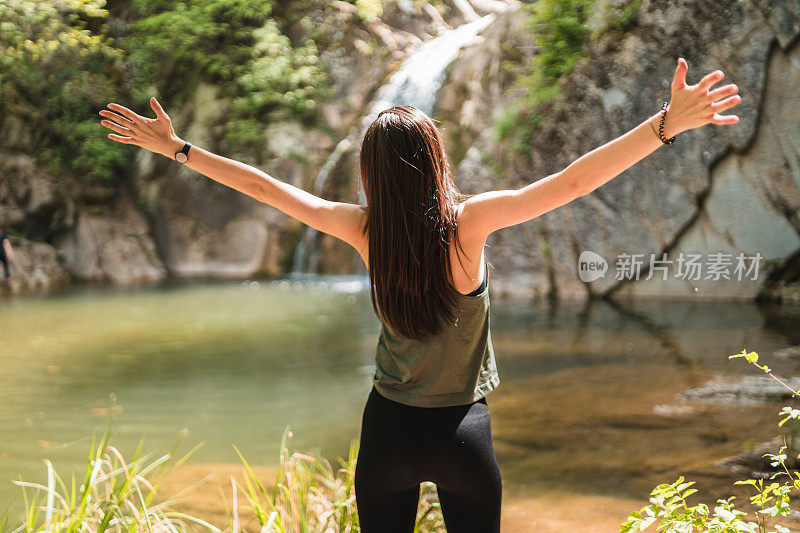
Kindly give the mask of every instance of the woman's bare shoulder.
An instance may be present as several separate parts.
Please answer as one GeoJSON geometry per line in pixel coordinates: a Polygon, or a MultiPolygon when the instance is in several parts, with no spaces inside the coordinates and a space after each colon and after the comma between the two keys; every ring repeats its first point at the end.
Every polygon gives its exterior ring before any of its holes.
{"type": "Polygon", "coordinates": [[[469,199],[468,199],[456,205],[456,216],[458,232],[458,238],[461,245],[470,257],[481,254],[486,241],[486,237],[481,230],[482,228],[475,224],[471,216],[470,209],[469,199]]]}

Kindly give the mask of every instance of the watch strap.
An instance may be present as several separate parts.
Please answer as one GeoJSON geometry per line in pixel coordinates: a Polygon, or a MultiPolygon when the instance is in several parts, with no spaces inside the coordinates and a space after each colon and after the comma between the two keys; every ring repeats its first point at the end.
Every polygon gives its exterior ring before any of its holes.
{"type": "Polygon", "coordinates": [[[177,154],[182,153],[186,155],[188,161],[188,152],[192,145],[191,143],[187,141],[184,145],[179,151],[175,153],[175,157],[177,154]]]}

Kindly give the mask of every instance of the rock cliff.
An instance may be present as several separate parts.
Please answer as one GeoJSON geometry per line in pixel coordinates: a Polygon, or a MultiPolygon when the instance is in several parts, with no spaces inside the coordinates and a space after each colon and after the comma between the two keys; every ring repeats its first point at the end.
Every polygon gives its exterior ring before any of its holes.
{"type": "Polygon", "coordinates": [[[798,213],[800,206],[800,103],[795,96],[800,78],[800,4],[790,1],[764,2],[676,2],[645,0],[640,6],[637,26],[623,34],[607,33],[589,42],[586,59],[560,81],[566,105],[552,109],[532,139],[530,156],[515,158],[510,165],[498,166],[509,147],[497,140],[492,124],[513,97],[500,68],[505,57],[530,54],[536,48],[514,12],[503,15],[483,34],[484,42],[468,50],[452,65],[439,112],[457,154],[463,153],[457,172],[462,191],[469,193],[500,187],[518,187],[559,171],[585,153],[624,133],[658,110],[662,101],[669,98],[669,88],[678,56],[686,57],[690,68],[688,83],[696,83],[701,75],[719,68],[727,74],[722,84],[735,81],[744,100],[735,110],[741,122],[734,127],[707,126],[681,134],[673,145],[663,147],[601,188],[532,222],[497,232],[489,239],[488,257],[495,262],[494,287],[533,294],[583,297],[587,295],[734,296],[752,298],[764,290],[778,295],[786,279],[797,279],[800,248],[798,213]],[[582,283],[577,261],[584,250],[594,252],[609,264],[604,278],[582,283]],[[737,279],[736,260],[740,253],[749,267],[760,253],[760,271],[737,279]],[[702,254],[699,280],[694,272],[679,272],[679,265],[692,254],[702,254]],[[638,280],[629,266],[642,261],[638,280]],[[730,260],[726,268],[709,266],[730,260]]]}
{"type": "MultiPolygon", "coordinates": [[[[639,124],[669,97],[669,84],[679,55],[688,59],[690,84],[703,73],[719,68],[741,89],[740,123],[734,127],[707,126],[684,134],[596,191],[531,222],[494,233],[487,244],[493,285],[500,292],[568,297],[593,295],[732,296],[781,295],[784,285],[800,275],[800,105],[795,95],[800,84],[800,5],[790,0],[766,3],[748,0],[718,2],[643,0],[633,29],[601,34],[587,43],[584,60],[559,81],[566,105],[551,109],[531,140],[531,155],[509,158],[507,143],[497,140],[494,122],[521,94],[507,65],[538,53],[534,40],[525,26],[525,10],[512,0],[451,0],[443,16],[432,2],[384,1],[384,17],[370,23],[358,19],[353,4],[333,1],[336,14],[318,22],[335,28],[331,46],[321,52],[333,67],[330,75],[339,99],[323,107],[328,133],[290,121],[270,124],[264,139],[264,171],[310,191],[326,158],[366,112],[378,89],[410,54],[440,31],[494,12],[497,18],[451,65],[433,113],[441,123],[460,189],[468,193],[521,186],[565,168],[573,160],[639,124]],[[675,276],[679,258],[695,253],[710,254],[762,256],[757,279],[729,279],[688,279],[675,276]],[[583,251],[593,251],[609,264],[605,277],[589,282],[580,281],[578,259],[583,251]],[[616,279],[617,263],[626,255],[642,254],[639,279],[616,279]],[[650,257],[671,262],[666,280],[658,268],[648,273],[650,257]]],[[[181,276],[244,277],[287,273],[305,227],[271,208],[142,149],[123,192],[97,187],[89,190],[38,168],[26,154],[0,152],[0,228],[13,230],[18,291],[54,287],[73,281],[97,280],[123,284],[181,276]]],[[[219,98],[215,85],[200,84],[190,105],[168,110],[181,136],[213,150],[231,102],[219,98]]],[[[325,197],[357,202],[357,176],[353,156],[343,159],[325,183],[325,197]]],[[[325,260],[318,265],[322,273],[363,272],[349,247],[329,237],[318,241],[325,260]]]]}

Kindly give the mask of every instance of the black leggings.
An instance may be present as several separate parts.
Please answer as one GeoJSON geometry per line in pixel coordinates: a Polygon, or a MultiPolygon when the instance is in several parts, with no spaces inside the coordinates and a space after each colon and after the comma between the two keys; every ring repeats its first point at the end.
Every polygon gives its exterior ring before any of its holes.
{"type": "Polygon", "coordinates": [[[373,386],[364,409],[355,477],[356,502],[362,533],[412,533],[414,528],[421,482],[428,481],[435,483],[448,533],[480,532],[497,533],[500,529],[502,482],[492,443],[490,415],[485,398],[466,405],[447,407],[419,407],[406,405],[383,397],[373,386]]]}

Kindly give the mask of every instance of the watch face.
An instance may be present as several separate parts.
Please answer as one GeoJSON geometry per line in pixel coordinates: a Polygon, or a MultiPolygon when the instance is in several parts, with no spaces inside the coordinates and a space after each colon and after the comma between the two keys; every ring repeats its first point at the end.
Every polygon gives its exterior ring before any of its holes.
{"type": "Polygon", "coordinates": [[[178,152],[175,156],[176,161],[180,163],[186,163],[188,160],[188,155],[182,152],[178,152]]]}

